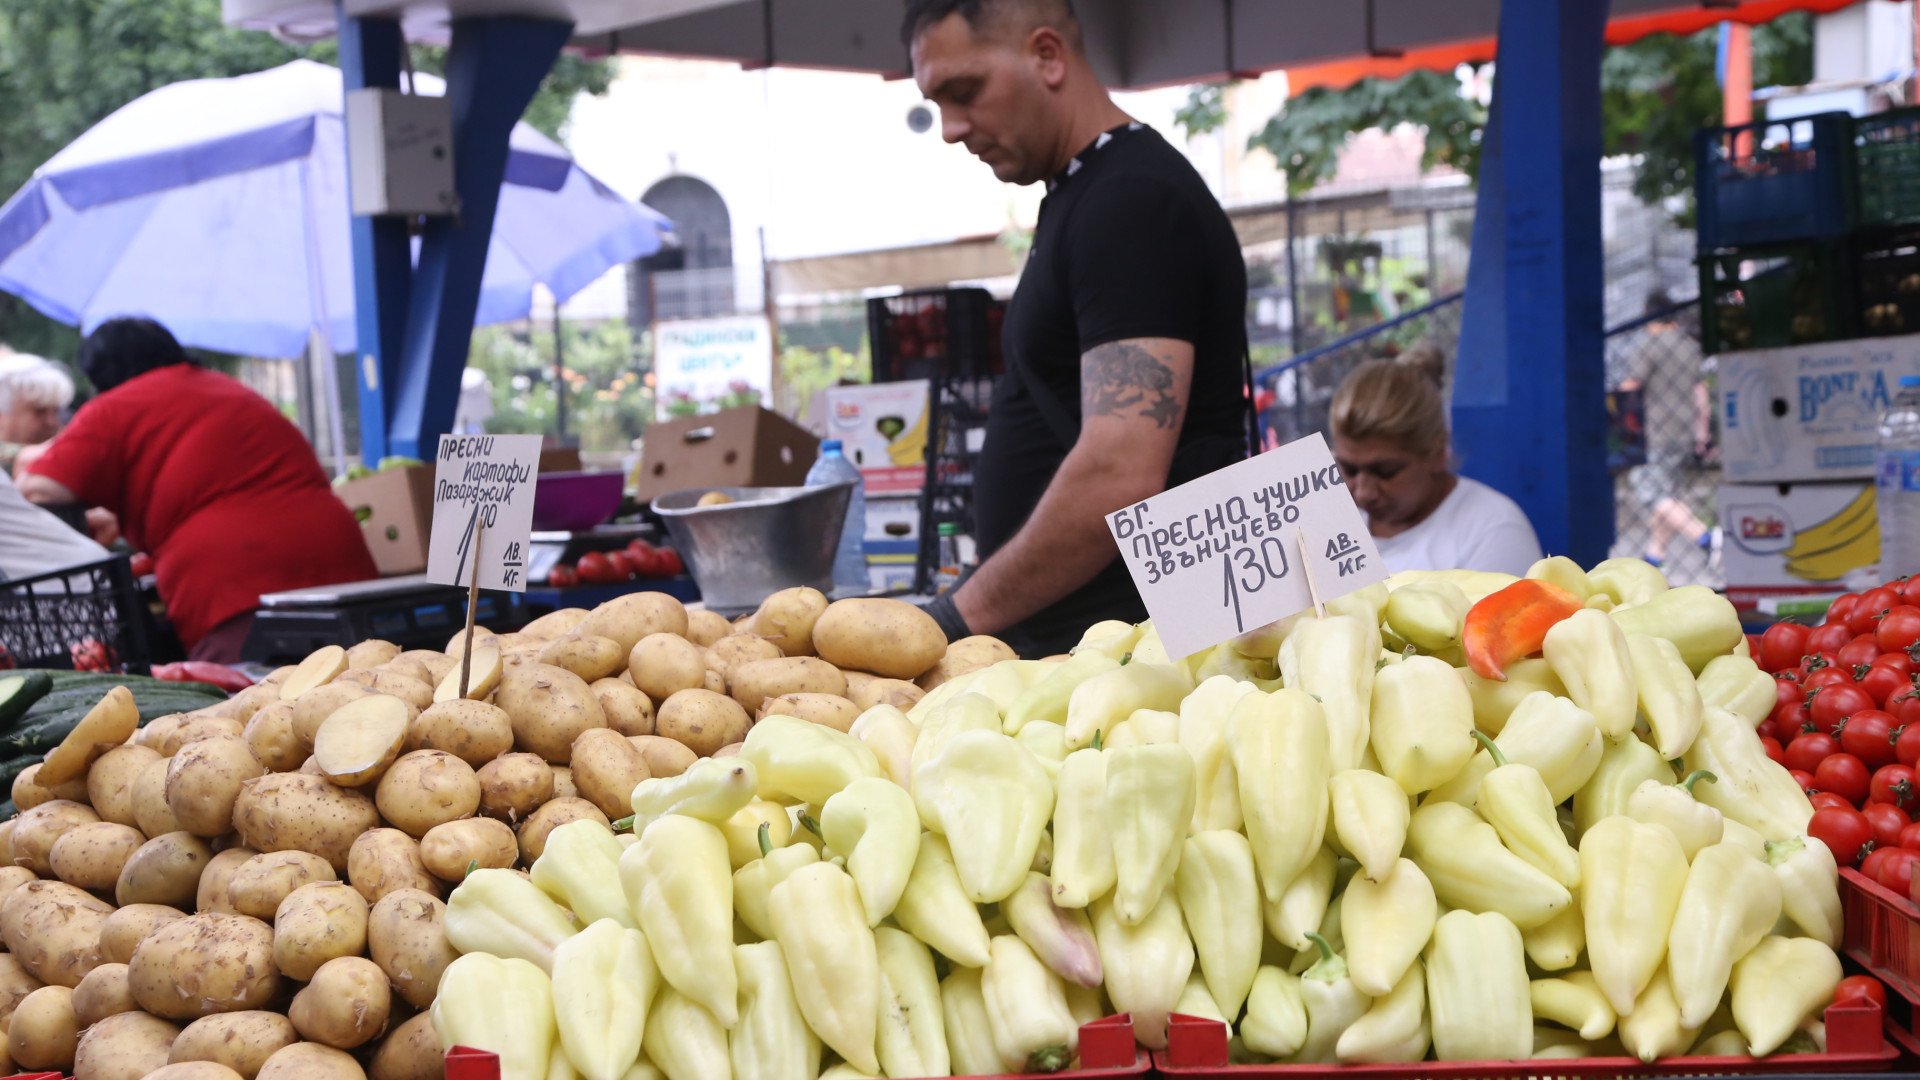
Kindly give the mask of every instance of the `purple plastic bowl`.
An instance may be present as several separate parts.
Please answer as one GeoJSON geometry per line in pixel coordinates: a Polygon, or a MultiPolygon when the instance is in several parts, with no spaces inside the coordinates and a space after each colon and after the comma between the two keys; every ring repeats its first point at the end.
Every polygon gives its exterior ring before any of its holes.
{"type": "Polygon", "coordinates": [[[607,521],[620,507],[624,486],[624,473],[617,471],[543,473],[537,478],[532,515],[532,529],[544,532],[579,532],[589,530],[607,521]]]}

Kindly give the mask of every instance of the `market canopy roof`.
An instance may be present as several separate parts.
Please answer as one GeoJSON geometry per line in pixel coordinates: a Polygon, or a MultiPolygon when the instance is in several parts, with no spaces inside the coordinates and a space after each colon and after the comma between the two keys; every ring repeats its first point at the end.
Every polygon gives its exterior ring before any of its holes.
{"type": "MultiPolygon", "coordinates": [[[[1293,93],[1314,86],[1339,86],[1367,76],[1393,77],[1415,69],[1451,70],[1459,63],[1492,60],[1500,0],[1359,0],[1332,4],[1319,0],[1075,0],[1087,29],[1089,53],[1103,76],[1115,87],[1130,88],[1185,83],[1280,69],[1288,71],[1293,93]]],[[[587,50],[724,59],[754,66],[824,67],[900,75],[909,67],[898,37],[902,0],[344,0],[349,17],[400,17],[411,39],[443,38],[450,17],[520,15],[573,21],[577,45],[587,50]]],[[[1660,32],[1689,33],[1723,21],[1762,23],[1794,11],[1833,12],[1861,0],[1612,0],[1608,42],[1618,45],[1660,32]]],[[[335,33],[335,0],[222,0],[227,22],[308,40],[335,33]]]]}

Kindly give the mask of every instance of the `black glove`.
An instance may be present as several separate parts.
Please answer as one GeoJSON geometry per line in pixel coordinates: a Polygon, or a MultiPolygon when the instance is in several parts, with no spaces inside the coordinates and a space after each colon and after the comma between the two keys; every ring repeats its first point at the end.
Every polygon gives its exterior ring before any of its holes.
{"type": "Polygon", "coordinates": [[[952,598],[953,593],[949,592],[938,595],[926,604],[922,610],[932,616],[950,643],[972,635],[972,632],[959,612],[952,598]]]}

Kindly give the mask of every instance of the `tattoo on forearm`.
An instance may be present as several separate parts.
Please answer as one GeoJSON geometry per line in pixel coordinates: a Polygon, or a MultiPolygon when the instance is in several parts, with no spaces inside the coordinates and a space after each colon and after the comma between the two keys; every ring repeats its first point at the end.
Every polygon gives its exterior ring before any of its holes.
{"type": "Polygon", "coordinates": [[[1085,417],[1097,415],[1121,416],[1133,414],[1152,420],[1160,428],[1177,428],[1182,418],[1184,407],[1174,393],[1174,373],[1149,351],[1130,342],[1121,341],[1097,347],[1087,354],[1082,371],[1082,412],[1085,417]]]}

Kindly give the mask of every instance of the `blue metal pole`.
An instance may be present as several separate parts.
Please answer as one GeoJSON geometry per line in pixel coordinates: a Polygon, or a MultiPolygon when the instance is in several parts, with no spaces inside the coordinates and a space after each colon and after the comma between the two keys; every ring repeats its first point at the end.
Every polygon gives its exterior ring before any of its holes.
{"type": "Polygon", "coordinates": [[[1454,443],[1465,473],[1511,495],[1529,515],[1548,554],[1567,554],[1587,567],[1607,557],[1613,535],[1613,496],[1605,461],[1603,282],[1599,169],[1602,141],[1599,70],[1609,5],[1607,0],[1509,0],[1501,5],[1494,100],[1484,141],[1453,403],[1454,443]]]}
{"type": "MultiPolygon", "coordinates": [[[[371,465],[388,454],[388,422],[391,411],[391,396],[399,371],[412,274],[412,261],[406,221],[399,217],[353,217],[351,242],[354,270],[360,451],[363,462],[371,465]]],[[[346,16],[343,4],[337,3],[340,64],[345,91],[369,87],[398,89],[405,44],[398,19],[346,16]]]]}
{"type": "Polygon", "coordinates": [[[455,183],[460,205],[456,216],[432,219],[424,230],[406,324],[403,355],[389,428],[389,452],[431,459],[439,435],[451,431],[501,185],[509,154],[509,135],[573,30],[570,23],[519,17],[486,17],[455,20],[447,58],[447,93],[452,110],[455,183]]]}

